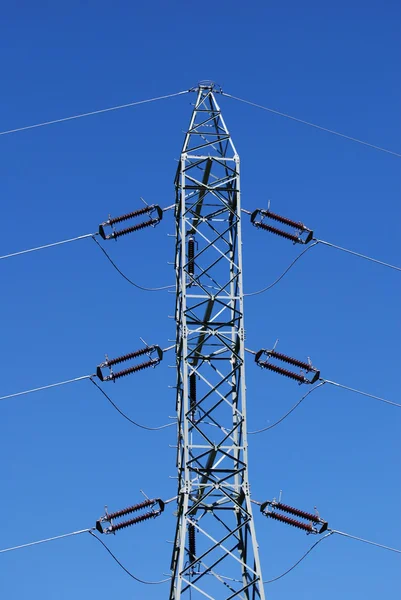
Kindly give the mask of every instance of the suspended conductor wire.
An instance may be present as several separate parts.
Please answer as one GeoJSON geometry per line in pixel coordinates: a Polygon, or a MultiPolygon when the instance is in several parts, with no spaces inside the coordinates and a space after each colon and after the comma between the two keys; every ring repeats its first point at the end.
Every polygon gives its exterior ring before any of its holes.
{"type": "Polygon", "coordinates": [[[98,234],[89,233],[91,234],[87,234],[68,239],[40,246],[12,253],[6,255],[0,256],[0,260],[6,259],[17,256],[37,251],[44,249],[61,245],[65,244],[79,240],[88,238],[92,237],[98,234]]]}
{"type": "Polygon", "coordinates": [[[369,147],[379,151],[387,153],[395,156],[401,159],[401,154],[385,148],[377,146],[367,142],[341,133],[318,125],[295,117],[262,105],[243,99],[227,93],[222,92],[222,95],[238,101],[261,109],[297,122],[346,139],[369,147]]]}
{"type": "Polygon", "coordinates": [[[152,431],[161,430],[176,424],[177,423],[173,422],[157,427],[150,427],[140,424],[129,417],[123,412],[97,383],[91,376],[90,380],[97,388],[106,398],[110,403],[118,412],[122,416],[128,421],[132,424],[142,429],[152,431]]]}
{"type": "Polygon", "coordinates": [[[319,243],[316,239],[311,245],[306,247],[291,263],[285,270],[274,282],[262,289],[254,292],[248,293],[244,293],[244,297],[247,296],[247,297],[257,295],[265,292],[274,287],[278,283],[280,282],[282,278],[286,275],[295,264],[306,252],[319,243]]]}
{"type": "Polygon", "coordinates": [[[0,401],[3,400],[20,396],[25,395],[39,391],[48,389],[61,386],[79,381],[89,379],[94,375],[87,375],[72,379],[52,384],[31,389],[16,393],[10,394],[0,397],[0,401]]]}
{"type": "Polygon", "coordinates": [[[269,584],[274,582],[282,578],[288,574],[298,566],[312,551],[315,547],[325,539],[332,535],[335,531],[331,531],[328,533],[313,544],[312,545],[302,557],[293,565],[290,568],[280,575],[270,580],[264,581],[262,582],[265,584],[269,584]]]}
{"type": "Polygon", "coordinates": [[[401,409],[401,404],[367,393],[333,381],[325,379],[319,379],[323,383],[327,383],[340,388],[345,389],[352,392],[380,401],[393,406],[400,407],[401,409]]]}
{"type": "Polygon", "coordinates": [[[381,544],[355,536],[336,530],[331,530],[330,533],[332,533],[340,535],[349,538],[371,545],[384,549],[397,553],[401,554],[401,550],[399,549],[394,548],[381,544]]]}
{"type": "Polygon", "coordinates": [[[42,127],[72,120],[78,119],[93,115],[105,113],[135,106],[160,100],[174,97],[188,93],[189,89],[175,93],[143,100],[115,106],[107,108],[62,118],[22,127],[0,132],[0,135],[6,135],[31,129],[42,127]]]}
{"type": "Polygon", "coordinates": [[[98,540],[115,561],[125,572],[127,574],[133,579],[138,582],[142,584],[149,585],[156,585],[165,583],[172,580],[169,577],[165,579],[157,581],[149,581],[143,580],[133,575],[117,558],[109,548],[93,531],[89,531],[90,535],[98,540]]]}
{"type": "Polygon", "coordinates": [[[103,247],[97,240],[95,236],[92,237],[94,241],[104,254],[112,265],[121,276],[129,283],[138,289],[145,291],[158,291],[167,290],[175,287],[175,285],[170,285],[159,287],[152,288],[141,286],[137,284],[130,279],[122,272],[103,247]]]}
{"type": "Polygon", "coordinates": [[[88,528],[86,529],[80,530],[73,532],[56,536],[24,544],[16,546],[3,549],[0,550],[0,553],[6,553],[12,551],[45,543],[60,539],[78,535],[84,533],[90,532],[95,528],[88,528]]]}
{"type": "Polygon", "coordinates": [[[364,259],[390,268],[401,272],[401,267],[396,266],[362,254],[334,244],[326,241],[314,238],[315,244],[319,243],[339,250],[364,259]]]}
{"type": "Polygon", "coordinates": [[[286,419],[303,401],[307,396],[326,383],[326,381],[323,381],[311,389],[305,394],[302,397],[294,406],[277,421],[271,425],[261,429],[253,431],[249,431],[248,434],[257,434],[272,429],[286,419]]]}

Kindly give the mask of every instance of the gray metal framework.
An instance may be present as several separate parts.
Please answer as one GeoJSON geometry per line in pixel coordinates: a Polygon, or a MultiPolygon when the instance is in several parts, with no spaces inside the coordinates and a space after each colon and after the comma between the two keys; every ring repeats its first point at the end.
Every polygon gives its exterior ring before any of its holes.
{"type": "Polygon", "coordinates": [[[214,85],[206,83],[197,87],[197,99],[185,138],[176,178],[176,324],[178,445],[177,450],[178,483],[177,524],[171,565],[172,573],[170,600],[189,599],[234,599],[252,600],[265,598],[251,505],[247,467],[246,400],[245,382],[240,187],[239,158],[216,101],[214,85]]]}

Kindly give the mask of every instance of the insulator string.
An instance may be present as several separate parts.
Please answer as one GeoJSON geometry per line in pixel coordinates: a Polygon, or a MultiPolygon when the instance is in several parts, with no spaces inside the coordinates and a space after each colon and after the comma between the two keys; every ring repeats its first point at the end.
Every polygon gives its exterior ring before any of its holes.
{"type": "Polygon", "coordinates": [[[315,523],[321,523],[321,519],[317,515],[303,511],[299,509],[289,506],[280,502],[272,502],[271,504],[276,510],[276,508],[283,511],[305,519],[310,520],[315,523]]]}
{"type": "Polygon", "coordinates": [[[303,376],[298,374],[278,366],[270,363],[267,361],[260,361],[256,363],[262,367],[297,381],[300,383],[311,383],[303,376]]]}
{"type": "Polygon", "coordinates": [[[282,522],[289,525],[306,531],[310,533],[314,531],[312,525],[304,523],[286,516],[279,513],[271,512],[263,513],[265,516],[282,522]]]}
{"type": "Polygon", "coordinates": [[[160,515],[160,511],[150,511],[148,512],[123,522],[111,525],[106,531],[112,533],[123,529],[137,524],[156,517],[160,515]]]}

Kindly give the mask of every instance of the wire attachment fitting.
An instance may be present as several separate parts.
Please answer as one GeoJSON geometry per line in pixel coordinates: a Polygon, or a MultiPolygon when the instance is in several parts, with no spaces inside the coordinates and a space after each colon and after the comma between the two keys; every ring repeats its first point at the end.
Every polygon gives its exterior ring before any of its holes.
{"type": "Polygon", "coordinates": [[[157,205],[150,205],[136,211],[114,218],[110,218],[99,225],[99,235],[105,240],[114,239],[150,226],[155,226],[163,219],[163,210],[157,205]],[[146,214],[150,216],[149,220],[141,222],[130,227],[120,230],[116,230],[114,226],[115,224],[135,218],[146,214]],[[107,234],[105,230],[106,227],[111,227],[111,233],[107,234]]]}
{"type": "Polygon", "coordinates": [[[313,239],[313,231],[308,228],[301,222],[296,222],[290,219],[274,213],[269,210],[260,209],[256,209],[251,215],[250,219],[252,224],[257,227],[289,240],[294,243],[307,244],[313,239]],[[265,219],[270,219],[278,222],[293,228],[299,233],[296,234],[290,233],[282,229],[269,225],[264,222],[265,219]],[[260,215],[261,219],[257,220],[260,215]]]}
{"type": "Polygon", "coordinates": [[[157,345],[152,345],[116,358],[109,359],[106,354],[106,359],[104,362],[97,366],[96,375],[102,382],[115,380],[120,378],[147,368],[157,366],[161,361],[163,357],[163,350],[157,345]],[[148,355],[149,360],[132,366],[126,369],[120,371],[114,372],[112,368],[115,365],[144,355],[148,355]],[[102,369],[109,368],[109,375],[104,376],[102,369]]]}
{"type": "Polygon", "coordinates": [[[100,533],[110,534],[122,529],[132,526],[148,519],[157,517],[164,511],[165,503],[159,498],[156,499],[148,499],[138,504],[133,505],[124,509],[110,513],[109,514],[106,508],[105,515],[96,521],[96,530],[100,533]],[[158,507],[155,509],[144,513],[136,517],[115,524],[114,520],[148,507],[158,507]],[[102,524],[108,522],[109,526],[105,528],[102,524]]]}
{"type": "Polygon", "coordinates": [[[320,377],[320,371],[314,367],[310,362],[305,362],[288,356],[273,350],[262,349],[255,354],[255,361],[259,366],[295,380],[300,384],[314,384],[320,377]],[[309,380],[301,371],[301,374],[283,368],[271,362],[271,359],[287,363],[297,367],[306,372],[312,374],[312,376],[309,380]],[[267,355],[267,361],[260,360],[263,355],[267,355]]]}
{"type": "Polygon", "coordinates": [[[260,509],[264,516],[280,521],[289,525],[306,531],[307,533],[320,534],[324,532],[328,529],[328,522],[320,518],[318,514],[309,513],[274,500],[262,503],[260,509]],[[306,523],[289,517],[280,513],[276,512],[276,509],[299,517],[310,522],[306,523]]]}

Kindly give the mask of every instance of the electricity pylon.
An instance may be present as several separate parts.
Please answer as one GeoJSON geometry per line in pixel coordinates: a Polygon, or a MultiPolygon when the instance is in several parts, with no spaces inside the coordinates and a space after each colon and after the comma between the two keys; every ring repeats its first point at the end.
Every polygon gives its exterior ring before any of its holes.
{"type": "Polygon", "coordinates": [[[172,558],[172,580],[169,600],[208,598],[253,600],[265,599],[248,482],[248,465],[244,344],[240,186],[239,158],[216,101],[214,85],[207,83],[197,87],[197,98],[188,130],[186,134],[176,177],[176,323],[178,444],[177,449],[178,489],[177,525],[172,558]]]}

